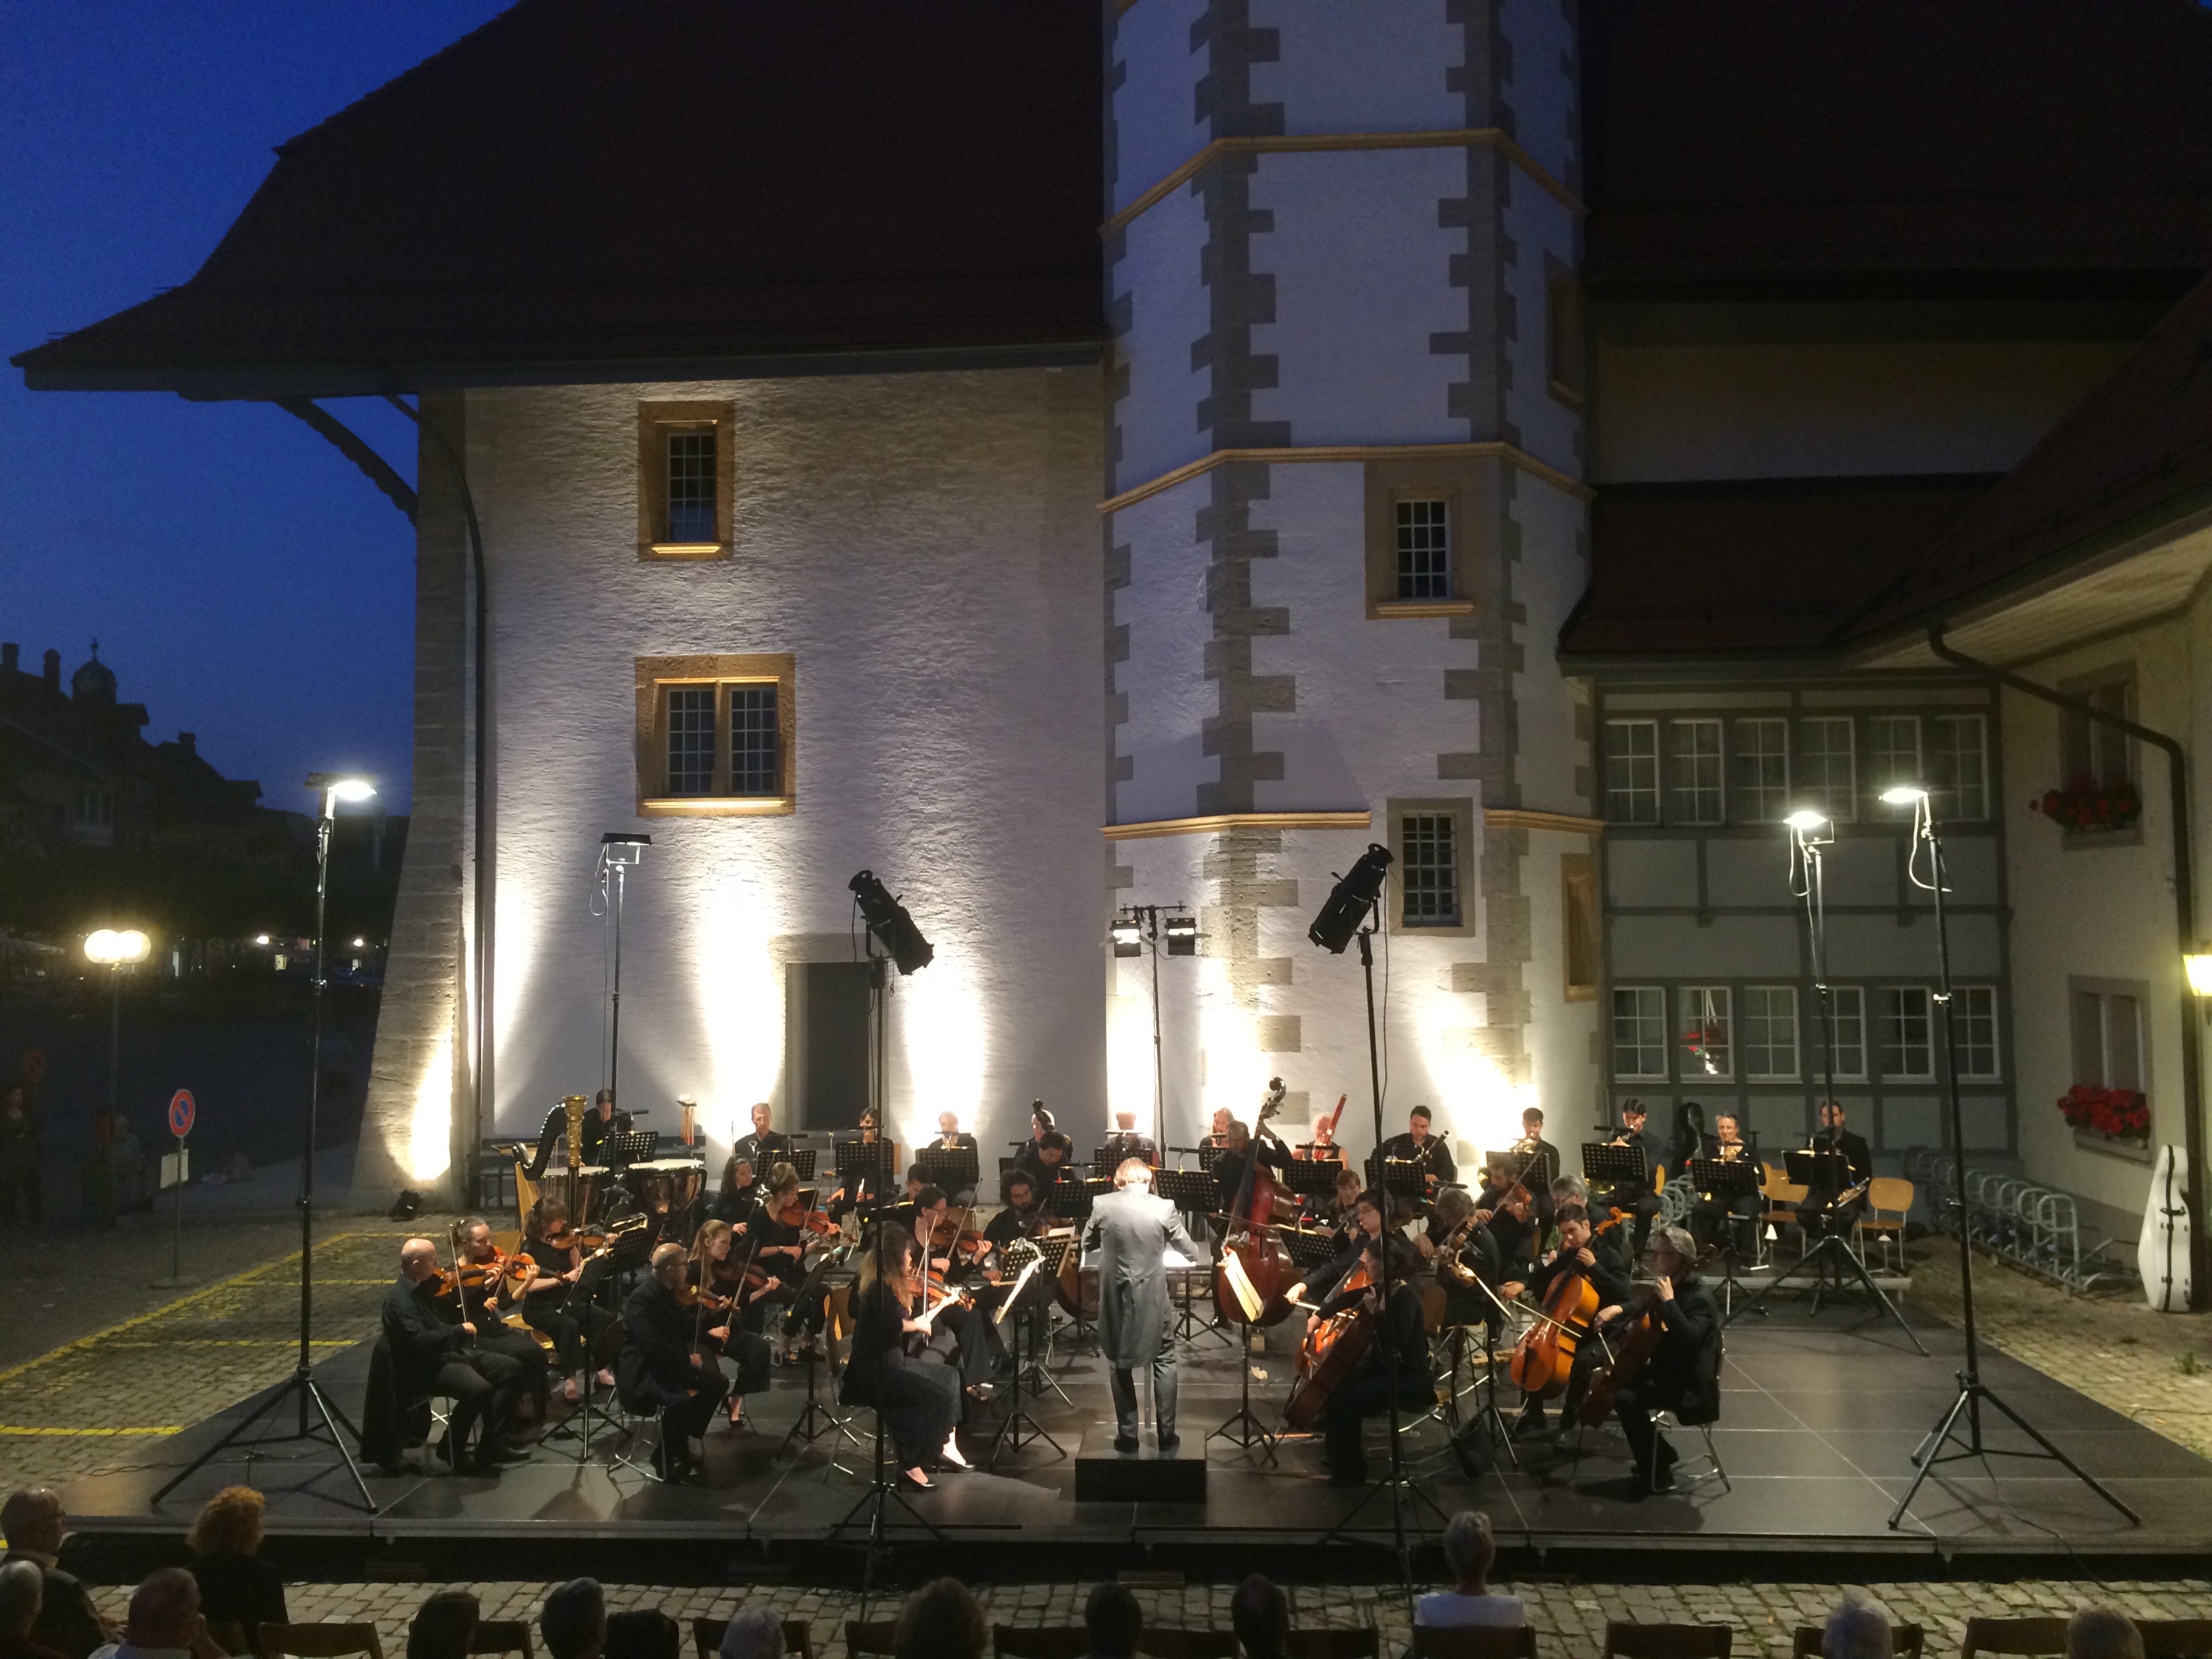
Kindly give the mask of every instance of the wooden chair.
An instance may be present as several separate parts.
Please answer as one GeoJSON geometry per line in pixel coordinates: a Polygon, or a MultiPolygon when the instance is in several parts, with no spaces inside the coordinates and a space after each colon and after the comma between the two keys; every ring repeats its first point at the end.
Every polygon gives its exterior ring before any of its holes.
{"type": "Polygon", "coordinates": [[[264,1622],[258,1626],[260,1651],[272,1659],[286,1655],[290,1659],[352,1659],[353,1656],[368,1656],[368,1659],[385,1659],[375,1624],[368,1622],[335,1622],[288,1624],[264,1622]]]}
{"type": "Polygon", "coordinates": [[[468,1651],[471,1656],[520,1654],[523,1659],[536,1659],[530,1624],[527,1620],[479,1620],[468,1651]]]}
{"type": "Polygon", "coordinates": [[[1233,1632],[1226,1630],[1205,1630],[1146,1627],[1139,1639],[1137,1651],[1149,1659],[1237,1659],[1237,1644],[1233,1632]]]}
{"type": "MultiPolygon", "coordinates": [[[[691,1621],[696,1659],[716,1659],[729,1620],[726,1618],[694,1618],[691,1621]]],[[[786,1655],[796,1656],[798,1659],[813,1659],[809,1620],[787,1619],[782,1620],[786,1655]]]]}
{"type": "MultiPolygon", "coordinates": [[[[1778,1230],[1798,1224],[1796,1206],[1809,1194],[1808,1187],[1789,1181],[1785,1170],[1770,1164],[1763,1164],[1763,1204],[1759,1220],[1759,1246],[1762,1252],[1765,1249],[1765,1230],[1771,1225],[1778,1230]]],[[[1804,1252],[1805,1243],[1801,1231],[1799,1243],[1801,1259],[1804,1252]]]]}
{"type": "Polygon", "coordinates": [[[2066,1651],[2068,1618],[2062,1616],[2015,1617],[1970,1617],[1966,1620],[1961,1648],[1962,1659],[1972,1659],[1980,1653],[2022,1656],[2063,1655],[2066,1651]]]}
{"type": "Polygon", "coordinates": [[[1415,1626],[1413,1632],[1413,1652],[1418,1659],[1536,1659],[1535,1632],[1526,1625],[1510,1627],[1474,1627],[1431,1628],[1415,1626]]]}
{"type": "Polygon", "coordinates": [[[2133,1620],[2142,1638],[2146,1659],[2203,1659],[2203,1656],[2212,1656],[2212,1619],[2142,1620],[2133,1620]]]}
{"type": "Polygon", "coordinates": [[[1286,1633],[1285,1650],[1286,1659],[1380,1659],[1379,1632],[1373,1625],[1352,1627],[1326,1627],[1293,1628],[1286,1633]]]}
{"type": "Polygon", "coordinates": [[[1602,1650],[1604,1659],[1729,1659],[1733,1627],[1712,1625],[1608,1620],[1602,1650]]]}
{"type": "Polygon", "coordinates": [[[1893,1253],[1899,1269],[1904,1266],[1902,1247],[1906,1215],[1915,1201],[1916,1191],[1912,1182],[1900,1177],[1875,1176],[1869,1182],[1867,1209],[1858,1220],[1857,1229],[1862,1236],[1871,1235],[1883,1246],[1885,1256],[1893,1253]]]}
{"type": "Polygon", "coordinates": [[[1083,1626],[1024,1626],[994,1624],[992,1631],[994,1650],[1000,1659],[1082,1659],[1091,1651],[1088,1631],[1083,1626]]]}
{"type": "Polygon", "coordinates": [[[848,1620],[845,1627],[848,1654],[855,1659],[863,1655],[878,1656],[880,1659],[890,1659],[894,1653],[894,1638],[896,1625],[894,1620],[870,1621],[848,1620]]]}
{"type": "MultiPolygon", "coordinates": [[[[1892,1654],[1898,1659],[1922,1659],[1924,1640],[1924,1629],[1918,1624],[1893,1625],[1890,1626],[1892,1654]]],[[[1796,1627],[1793,1639],[1792,1659],[1820,1659],[1824,1634],[1823,1626],[1801,1624],[1796,1627]]]]}

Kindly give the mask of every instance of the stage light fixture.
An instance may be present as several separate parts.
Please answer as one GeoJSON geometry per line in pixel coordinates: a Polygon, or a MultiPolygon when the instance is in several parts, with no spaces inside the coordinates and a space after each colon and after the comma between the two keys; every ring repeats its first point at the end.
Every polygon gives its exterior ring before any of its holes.
{"type": "Polygon", "coordinates": [[[1167,954],[1176,957],[1188,957],[1196,955],[1198,933],[1196,918],[1188,915],[1170,915],[1164,925],[1167,954]]]}
{"type": "Polygon", "coordinates": [[[1118,958],[1133,958],[1140,956],[1142,950],[1142,926],[1139,918],[1125,912],[1116,916],[1109,930],[1114,956],[1118,958]]]}
{"type": "Polygon", "coordinates": [[[1882,791],[1879,799],[1885,804],[1898,806],[1916,805],[1927,796],[1928,793],[1923,787],[1902,783],[1882,791]]]}
{"type": "Polygon", "coordinates": [[[912,974],[933,961],[934,948],[923,936],[899,900],[889,893],[872,871],[864,868],[848,883],[858,902],[869,931],[886,950],[902,976],[912,974]]]}
{"type": "MultiPolygon", "coordinates": [[[[2212,998],[2212,944],[2200,941],[2193,951],[2184,955],[2184,965],[2191,993],[2200,998],[2212,998]]],[[[2208,1018],[2212,1018],[2212,1008],[2208,1008],[2208,1018]]]]}
{"type": "Polygon", "coordinates": [[[1830,821],[1826,815],[1809,809],[1800,809],[1787,815],[1784,821],[1788,827],[1802,835],[1810,833],[1826,826],[1830,821]]]}
{"type": "Polygon", "coordinates": [[[618,832],[603,833],[599,856],[603,864],[635,867],[641,866],[643,851],[652,844],[650,835],[618,832]]]}
{"type": "Polygon", "coordinates": [[[1342,954],[1376,903],[1387,869],[1395,860],[1387,848],[1372,842],[1350,872],[1341,877],[1309,930],[1310,940],[1334,954],[1342,954]]]}

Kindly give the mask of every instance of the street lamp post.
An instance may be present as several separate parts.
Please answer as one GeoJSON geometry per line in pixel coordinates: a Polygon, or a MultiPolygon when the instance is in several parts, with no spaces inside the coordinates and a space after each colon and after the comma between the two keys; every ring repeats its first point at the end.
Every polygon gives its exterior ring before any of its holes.
{"type": "MultiPolygon", "coordinates": [[[[123,968],[145,961],[150,951],[150,941],[144,933],[136,929],[117,930],[102,928],[93,933],[85,939],[84,951],[88,960],[107,969],[110,985],[111,1016],[109,1083],[107,1098],[108,1127],[111,1133],[119,1111],[119,1024],[120,987],[123,968]]],[[[113,1170],[110,1169],[106,1218],[112,1221],[117,1206],[112,1189],[113,1170]]]]}

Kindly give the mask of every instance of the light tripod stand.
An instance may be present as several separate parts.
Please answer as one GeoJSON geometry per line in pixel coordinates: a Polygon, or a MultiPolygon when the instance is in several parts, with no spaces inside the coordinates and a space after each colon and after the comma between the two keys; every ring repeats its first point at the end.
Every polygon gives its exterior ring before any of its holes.
{"type": "MultiPolygon", "coordinates": [[[[1954,1198],[1959,1247],[1965,1368],[1956,1374],[1959,1392],[1937,1425],[1919,1443],[1912,1455],[1918,1470],[1887,1520],[1890,1529],[1898,1529],[1922,1485],[1939,1464],[1970,1457],[1984,1462],[1991,1454],[2045,1458],[2056,1462],[2136,1525],[2141,1516],[2075,1463],[1981,1379],[1978,1360],[1978,1339],[1972,1292],[1973,1263],[1969,1213],[1961,1182],[1954,1198]],[[1982,1406],[1992,1407],[2035,1443],[2036,1451],[1989,1446],[1983,1437],[1982,1406]],[[1958,1434],[1964,1419],[1964,1441],[1948,1452],[1942,1449],[1958,1434]]],[[[1884,792],[1884,802],[1913,808],[1912,848],[1907,868],[1915,884],[1932,894],[1938,946],[1939,988],[1936,1000],[1941,1006],[1948,1144],[1954,1160],[1964,1160],[1963,1122],[1958,1076],[1945,896],[1948,873],[1928,792],[1920,787],[1902,787],[1884,792]],[[1925,878],[1919,872],[1923,848],[1927,854],[1925,878]]]]}

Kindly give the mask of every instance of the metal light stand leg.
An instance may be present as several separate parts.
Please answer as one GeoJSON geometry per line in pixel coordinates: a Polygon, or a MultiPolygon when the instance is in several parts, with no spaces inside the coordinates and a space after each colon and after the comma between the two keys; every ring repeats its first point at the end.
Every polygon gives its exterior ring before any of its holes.
{"type": "Polygon", "coordinates": [[[1248,1451],[1255,1444],[1261,1447],[1267,1462],[1275,1463],[1276,1437],[1252,1409],[1250,1390],[1252,1370],[1251,1336],[1256,1328],[1247,1322],[1239,1325],[1238,1356],[1240,1379],[1240,1405],[1238,1410],[1210,1433],[1206,1438],[1221,1437],[1248,1451]]]}
{"type": "MultiPolygon", "coordinates": [[[[1943,1416],[1915,1450],[1917,1471],[1888,1519],[1889,1528],[1897,1530],[1921,1486],[1938,1464],[1966,1458],[1982,1460],[1993,1454],[2053,1460],[2135,1525],[2142,1524],[2139,1514],[2083,1470],[1996,1395],[1979,1376],[1978,1330],[1973,1303],[1971,1229],[1962,1181],[1956,1200],[1960,1260],[1961,1308],[1966,1364],[1955,1376],[1959,1391],[1943,1416]],[[1980,1406],[1991,1405],[2036,1443],[2036,1452],[1989,1447],[1983,1440],[1980,1406]],[[1955,1435],[1960,1416],[1966,1418],[1967,1430],[1962,1447],[1947,1454],[1941,1449],[1955,1435]]],[[[1943,901],[1948,873],[1929,796],[1923,795],[1916,806],[1915,836],[1929,845],[1930,882],[1936,923],[1949,1140],[1953,1155],[1963,1158],[1963,1120],[1958,1083],[1947,915],[1943,901]]]]}
{"type": "Polygon", "coordinates": [[[289,1397],[297,1404],[296,1430],[292,1435],[275,1437],[276,1441],[319,1439],[327,1431],[360,1497],[360,1506],[373,1516],[380,1509],[346,1441],[349,1435],[356,1444],[361,1436],[313,1376],[311,1357],[313,1170],[316,1156],[325,978],[325,932],[332,799],[326,797],[317,822],[318,875],[315,951],[312,998],[310,1092],[303,1133],[301,1184],[297,1203],[301,1224],[301,1300],[297,1359],[294,1375],[252,1413],[155,1491],[151,1500],[157,1504],[191,1475],[205,1467],[289,1397]]]}
{"type": "Polygon", "coordinates": [[[857,1446],[860,1441],[850,1431],[848,1420],[822,1401],[817,1391],[818,1357],[811,1341],[804,1346],[803,1356],[806,1402],[801,1413],[779,1448],[778,1457],[790,1453],[795,1442],[808,1446],[825,1434],[837,1433],[857,1446]]]}

